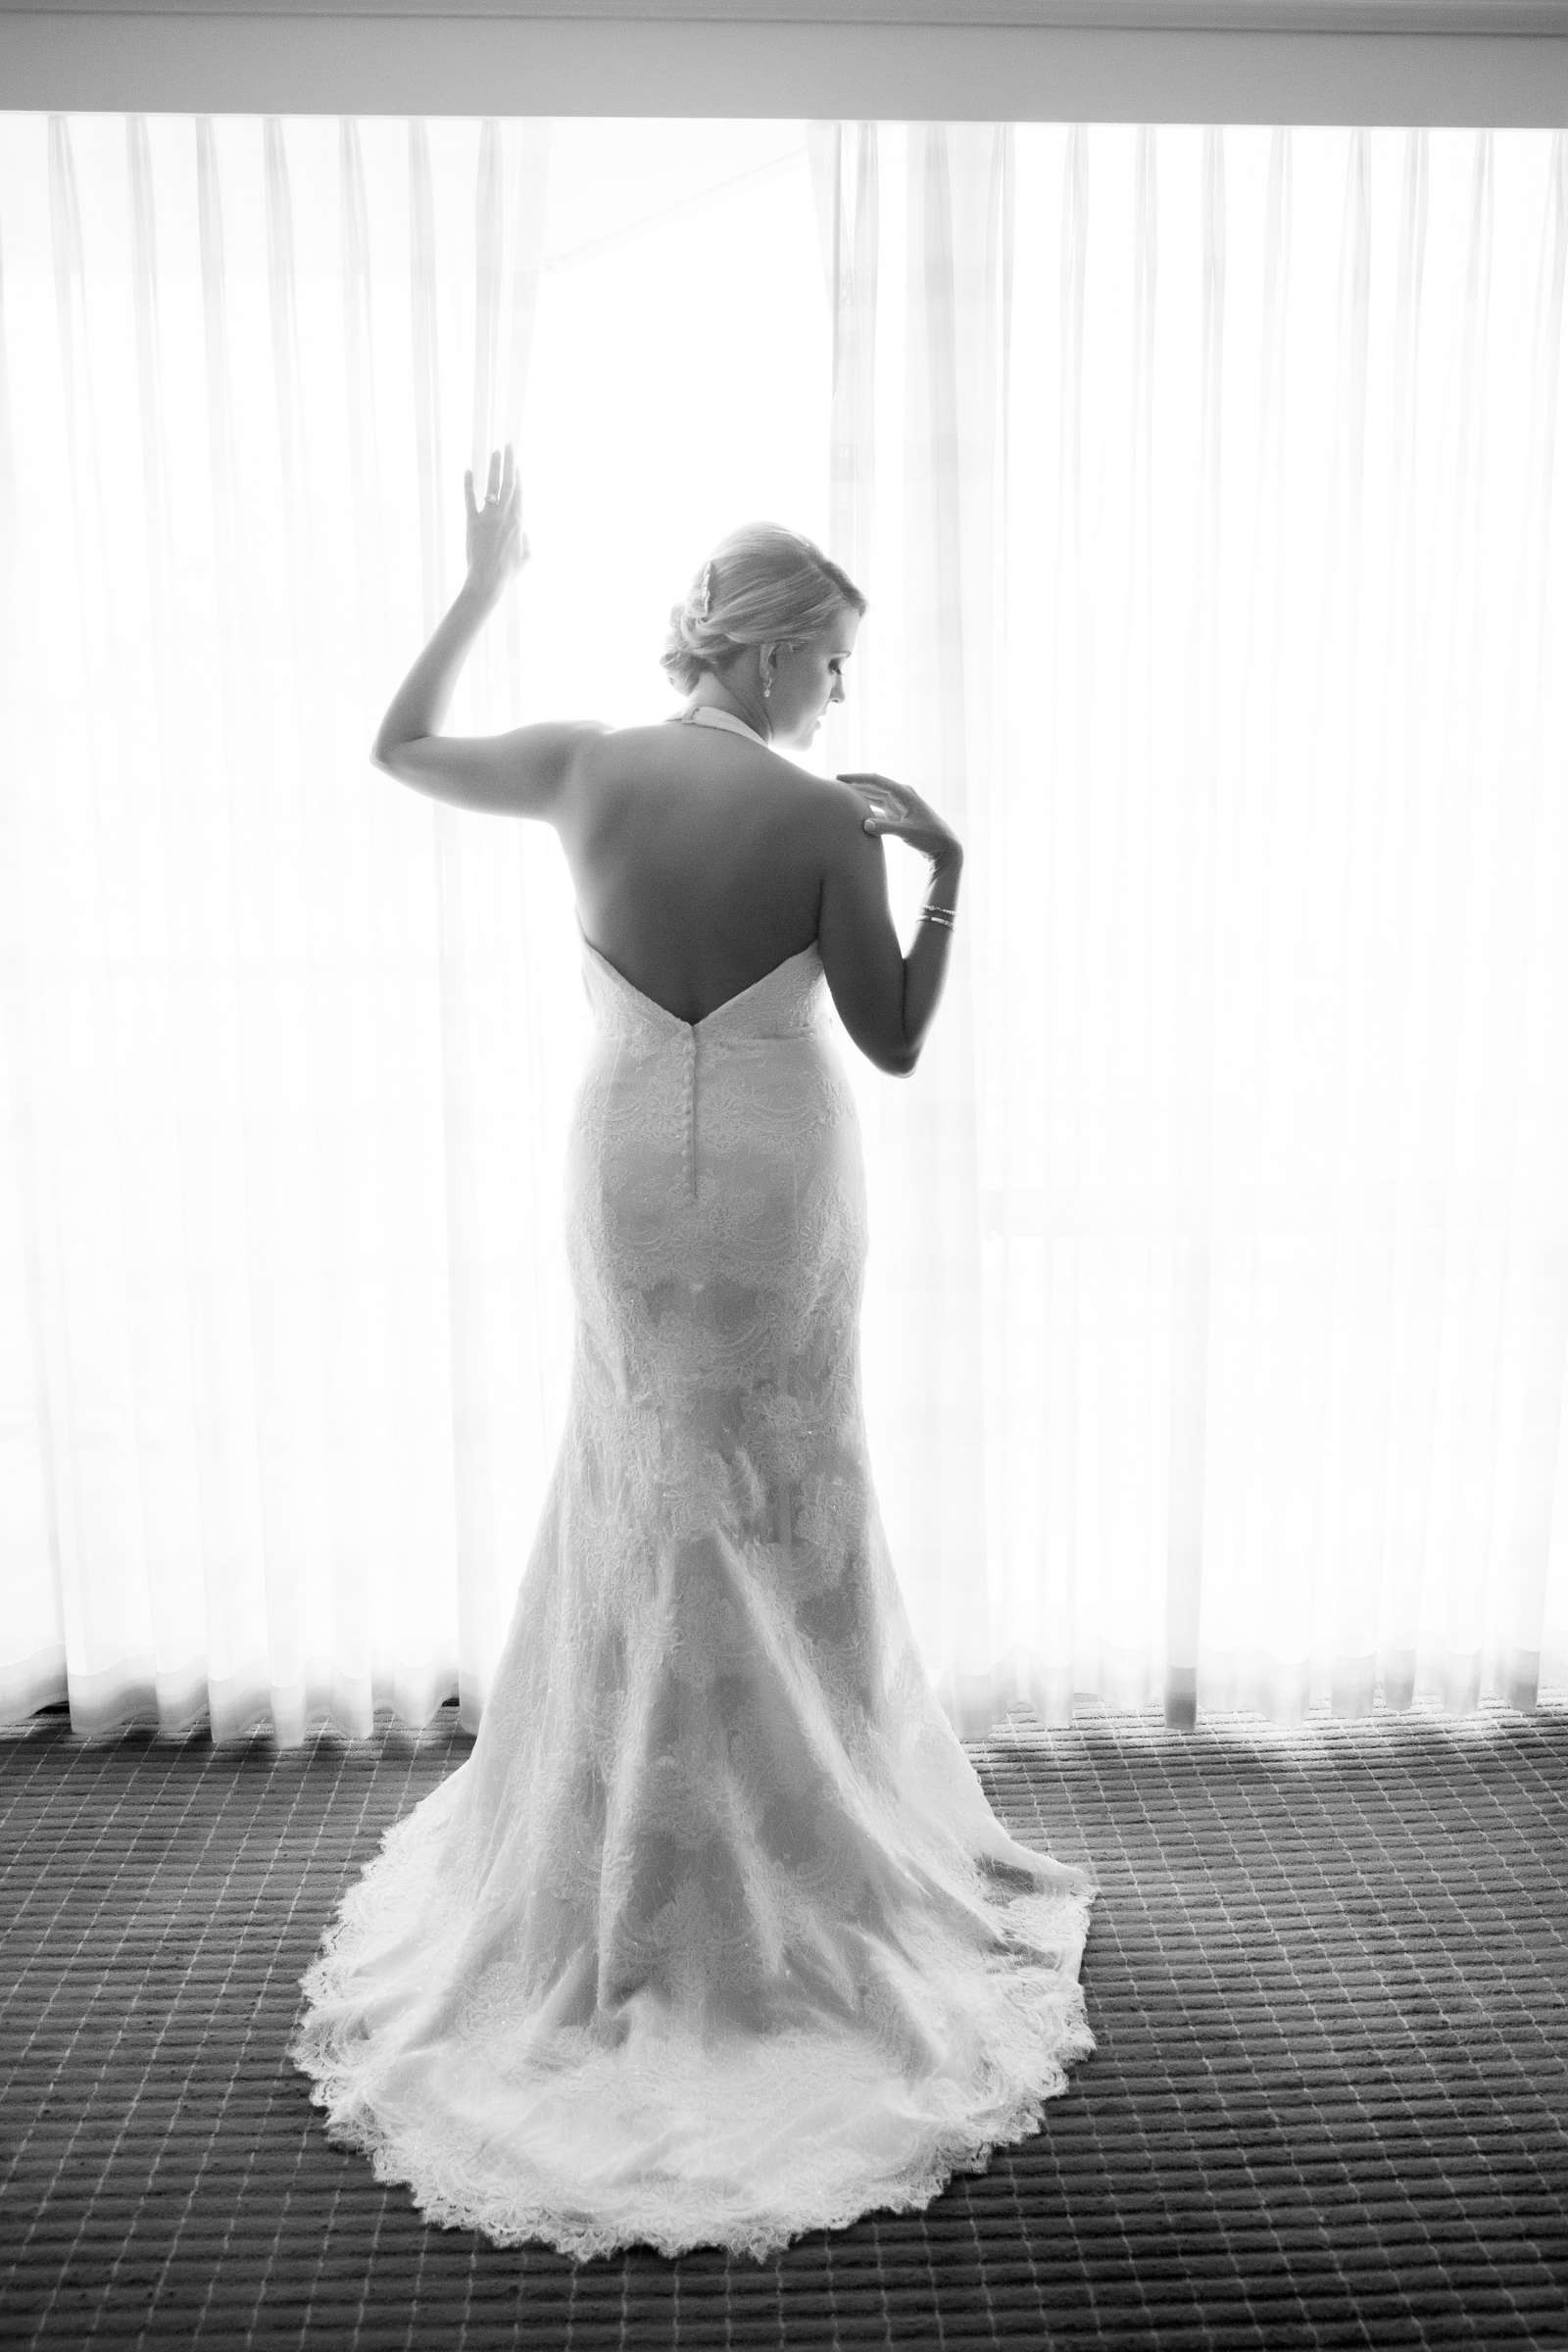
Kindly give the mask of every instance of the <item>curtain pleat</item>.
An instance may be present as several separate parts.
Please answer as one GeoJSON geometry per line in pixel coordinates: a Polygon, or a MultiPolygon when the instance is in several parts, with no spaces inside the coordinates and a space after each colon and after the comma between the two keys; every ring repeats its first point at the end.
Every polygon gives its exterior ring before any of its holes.
{"type": "Polygon", "coordinates": [[[1515,640],[1518,741],[1537,794],[1522,854],[1533,866],[1534,892],[1524,890],[1521,928],[1530,945],[1522,994],[1526,1039],[1521,1054],[1510,1198],[1520,1309],[1519,1347],[1511,1369],[1518,1398],[1512,1459],[1513,1508],[1497,1530],[1503,1584],[1511,1597],[1507,1677],[1510,1691],[1533,1693],[1543,1671],[1543,1624],[1548,1665],[1560,1618],[1562,1535],[1563,1428],[1568,1421],[1568,1245],[1549,1192],[1559,1168],[1550,1141],[1552,1008],[1568,1004],[1568,925],[1548,914],[1555,859],[1568,858],[1565,745],[1546,728],[1554,648],[1549,564],[1558,422],[1561,416],[1565,270],[1568,267],[1568,140],[1554,140],[1535,293],[1530,353],[1529,459],[1524,477],[1526,559],[1517,573],[1523,624],[1515,640]]]}
{"type": "MultiPolygon", "coordinates": [[[[448,1497],[458,1557],[493,1567],[494,1544],[483,1394],[478,1384],[483,1346],[483,1298],[463,1273],[475,1259],[478,1211],[475,1194],[474,1075],[469,1054],[465,945],[468,933],[459,813],[440,805],[433,809],[441,1093],[442,1187],[446,1263],[439,1308],[450,1396],[451,1490],[448,1497]]],[[[428,637],[449,601],[444,533],[446,467],[441,423],[440,336],[433,183],[426,125],[416,119],[409,126],[412,348],[421,567],[420,634],[428,637]]],[[[460,1579],[460,1713],[466,1726],[476,1726],[479,1703],[474,1681],[479,1642],[487,1628],[473,1623],[475,1582],[460,1579]]]]}
{"type": "MultiPolygon", "coordinates": [[[[879,255],[878,150],[874,124],[811,122],[807,127],[831,320],[831,407],[829,424],[829,541],[836,558],[858,582],[870,575],[877,482],[875,414],[879,255]]],[[[868,738],[866,673],[874,651],[869,641],[860,662],[860,686],[854,708],[868,738]]]]}
{"type": "Polygon", "coordinates": [[[207,406],[214,525],[214,617],[220,684],[215,750],[226,790],[218,796],[208,937],[214,1013],[196,1056],[210,1075],[189,1100],[200,1123],[212,1116],[215,1147],[196,1183],[205,1244],[195,1271],[213,1285],[203,1300],[203,1391],[211,1405],[203,1460],[215,1466],[216,1531],[208,1590],[219,1629],[208,1692],[215,1740],[239,1737],[274,1716],[283,1741],[298,1740],[300,1662],[294,1645],[303,1598],[319,1575],[321,1317],[307,1251],[315,1195],[303,1086],[309,986],[301,906],[289,879],[305,871],[307,791],[291,698],[301,665],[294,600],[308,590],[291,576],[286,544],[288,422],[276,413],[279,338],[275,185],[229,213],[220,151],[226,125],[204,116],[196,124],[207,406]],[[262,484],[273,490],[264,518],[262,484]]]}
{"type": "MultiPolygon", "coordinates": [[[[1000,238],[1002,191],[1011,138],[1009,125],[911,125],[907,151],[907,266],[902,622],[908,668],[900,724],[893,732],[906,766],[941,779],[940,804],[961,838],[973,838],[968,780],[987,774],[993,759],[992,553],[998,531],[998,427],[1007,294],[1000,238]]],[[[903,1443],[890,1467],[895,1482],[907,1479],[910,1460],[940,1454],[986,1466],[983,1323],[973,1310],[983,1292],[977,1116],[992,1043],[968,957],[951,956],[942,1016],[921,1058],[921,1087],[901,1090],[884,1139],[884,1166],[919,1165],[925,1180],[918,1191],[899,1179],[881,1188],[896,1207],[885,1243],[904,1262],[895,1301],[908,1372],[891,1401],[903,1443]]],[[[988,1522],[989,1480],[945,1481],[908,1558],[910,1574],[939,1606],[922,1610],[922,1632],[951,1662],[950,1712],[965,1737],[991,1704],[1011,1641],[988,1522]]]]}
{"type": "MultiPolygon", "coordinates": [[[[444,1694],[451,1669],[451,1625],[418,1603],[429,1582],[409,1534],[408,1496],[401,1504],[384,1471],[417,1413],[418,1390],[409,1371],[426,1335],[413,1286],[389,1278],[411,1255],[398,1248],[398,1210],[407,1198],[407,1155],[417,1144],[395,1106],[407,1096],[400,1040],[409,1034],[416,982],[401,906],[410,886],[390,829],[365,824],[346,857],[343,983],[349,995],[349,1107],[358,1136],[359,1183],[340,1260],[344,1290],[336,1314],[351,1406],[338,1423],[348,1453],[339,1487],[338,1570],[332,1582],[333,1632],[312,1663],[312,1681],[335,1687],[330,1718],[358,1737],[369,1732],[378,1696],[417,1723],[444,1694]],[[422,1651],[391,1630],[421,1623],[422,1651]]],[[[350,593],[343,605],[353,631],[342,651],[354,707],[372,712],[384,688],[383,650],[398,633],[385,485],[393,405],[384,399],[376,346],[379,321],[364,153],[357,122],[338,119],[336,164],[346,428],[338,496],[347,507],[350,593]]]]}
{"type": "MultiPolygon", "coordinates": [[[[132,1008],[112,979],[127,951],[125,905],[128,785],[87,795],[73,786],[83,775],[108,776],[114,768],[108,710],[91,694],[51,696],[52,739],[42,784],[56,818],[50,850],[61,881],[57,937],[36,941],[35,1031],[27,1063],[36,1071],[38,1043],[51,1032],[54,1051],[39,1077],[34,1169],[40,1309],[54,1344],[43,1350],[43,1410],[50,1433],[64,1637],[89,1711],[127,1682],[145,1704],[153,1696],[153,1631],[144,1569],[150,1534],[135,1400],[144,1326],[129,1276],[138,1218],[156,1191],[133,1149],[136,1114],[116,1051],[116,1026],[132,1008]],[[104,1188],[97,1171],[105,1166],[137,1170],[126,1187],[104,1188]],[[100,982],[98,958],[108,952],[109,986],[100,982]]],[[[68,471],[56,513],[69,537],[81,593],[62,623],[65,665],[78,681],[105,675],[114,664],[117,585],[98,557],[106,538],[106,468],[98,424],[108,396],[88,319],[89,292],[72,127],[64,117],[49,121],[48,178],[58,376],[68,471]]]]}
{"type": "Polygon", "coordinates": [[[188,1034],[177,992],[161,981],[188,963],[180,934],[180,807],[175,777],[188,756],[187,704],[175,621],[178,528],[163,354],[163,267],[152,153],[145,118],[131,115],[125,124],[140,483],[147,547],[144,601],[133,618],[151,653],[130,736],[135,749],[132,799],[144,817],[127,913],[136,934],[136,955],[125,959],[122,985],[136,992],[132,1034],[146,1043],[134,1095],[146,1113],[142,1135],[124,1156],[124,1192],[134,1205],[125,1221],[135,1259],[128,1266],[130,1312],[138,1324],[133,1405],[155,1437],[140,1452],[148,1544],[142,1562],[151,1625],[146,1692],[161,1713],[188,1720],[205,1707],[205,1674],[199,1631],[206,1617],[201,1504],[178,1470],[177,1430],[197,1409],[190,1331],[193,1299],[186,1250],[187,1186],[202,1100],[201,1067],[183,1048],[188,1034]]]}
{"type": "MultiPolygon", "coordinates": [[[[381,1710],[418,1725],[451,1693],[475,1727],[560,1441],[572,1329],[559,1216],[563,1139],[583,1044],[568,870],[548,828],[479,818],[401,789],[368,761],[376,719],[462,578],[461,469],[514,442],[533,557],[472,653],[445,724],[483,733],[538,716],[640,716],[623,672],[657,696],[659,621],[709,533],[767,509],[820,537],[872,599],[822,764],[907,779],[955,824],[968,853],[942,1013],[907,1086],[845,1057],[862,1116],[873,1231],[862,1338],[866,1414],[887,1538],[935,1687],[965,1737],[1024,1702],[1060,1724],[1084,1701],[1269,1714],[1534,1697],[1568,1673],[1568,761],[1562,407],[1568,134],[1094,124],[809,123],[643,126],[636,172],[585,122],[59,115],[0,122],[0,678],[12,748],[0,804],[0,1718],[68,1696],[75,1730],[365,1735],[381,1710]],[[738,286],[766,263],[772,338],[687,297],[694,251],[738,286]]],[[[889,840],[890,892],[906,945],[927,868],[889,840]]]]}
{"type": "MultiPolygon", "coordinates": [[[[497,414],[509,419],[521,419],[532,365],[549,214],[552,124],[546,119],[509,124],[511,194],[510,273],[506,281],[506,389],[497,414]]],[[[517,1411],[549,1430],[564,1411],[567,1349],[548,1337],[567,1312],[560,1271],[532,1248],[523,1254],[524,1309],[517,1411]]],[[[533,676],[533,634],[521,596],[504,606],[498,639],[506,654],[494,685],[499,724],[521,710],[533,676]]],[[[515,896],[498,907],[497,922],[512,921],[520,937],[534,941],[547,933],[551,908],[561,906],[563,876],[528,858],[517,870],[515,896]]],[[[525,1109],[514,1131],[514,1148],[526,1162],[530,1198],[548,1205],[552,1216],[559,1194],[559,1169],[551,1127],[525,1109]]],[[[546,1040],[540,1023],[512,1023],[518,1059],[517,1102],[525,1107],[549,1099],[546,1040]]],[[[539,460],[525,439],[514,451],[527,517],[539,460]]],[[[532,1530],[514,1518],[502,1527],[503,1557],[510,1560],[525,1553],[532,1530]]],[[[503,1198],[500,1214],[513,1213],[503,1198]]]]}

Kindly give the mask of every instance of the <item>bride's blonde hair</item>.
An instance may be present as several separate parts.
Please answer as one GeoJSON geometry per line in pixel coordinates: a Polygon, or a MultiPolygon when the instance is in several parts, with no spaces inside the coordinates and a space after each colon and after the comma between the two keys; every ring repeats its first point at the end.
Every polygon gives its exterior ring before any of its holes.
{"type": "Polygon", "coordinates": [[[677,687],[689,693],[705,670],[718,670],[741,649],[765,643],[795,644],[826,630],[846,606],[863,616],[869,600],[812,541],[780,525],[756,521],[733,530],[713,550],[683,603],[672,608],[662,665],[677,687]]]}

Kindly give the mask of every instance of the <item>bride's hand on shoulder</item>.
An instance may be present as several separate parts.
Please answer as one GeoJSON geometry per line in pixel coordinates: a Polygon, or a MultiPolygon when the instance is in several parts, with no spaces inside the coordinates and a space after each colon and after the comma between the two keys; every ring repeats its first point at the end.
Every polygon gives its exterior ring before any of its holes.
{"type": "Polygon", "coordinates": [[[863,820],[863,829],[873,835],[893,834],[905,840],[912,848],[934,859],[962,858],[962,845],[947,823],[913,788],[871,771],[841,771],[836,779],[856,789],[867,802],[870,812],[863,820]]]}
{"type": "Polygon", "coordinates": [[[498,596],[509,578],[527,562],[530,550],[520,527],[520,490],[511,443],[491,453],[487,493],[482,506],[475,502],[472,470],[466,469],[467,587],[489,600],[498,596]]]}

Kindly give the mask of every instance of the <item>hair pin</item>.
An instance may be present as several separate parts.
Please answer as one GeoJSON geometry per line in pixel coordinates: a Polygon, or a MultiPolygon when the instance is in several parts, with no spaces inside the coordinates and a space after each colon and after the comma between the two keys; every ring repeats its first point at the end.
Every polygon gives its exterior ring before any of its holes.
{"type": "Polygon", "coordinates": [[[712,563],[710,559],[705,565],[701,576],[697,598],[694,600],[693,611],[698,617],[705,619],[710,615],[711,596],[712,563]]]}

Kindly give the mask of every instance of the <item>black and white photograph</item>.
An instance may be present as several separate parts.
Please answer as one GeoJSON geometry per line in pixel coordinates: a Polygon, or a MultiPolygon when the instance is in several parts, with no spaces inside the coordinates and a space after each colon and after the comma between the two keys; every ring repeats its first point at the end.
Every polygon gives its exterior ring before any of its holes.
{"type": "Polygon", "coordinates": [[[1568,0],[0,0],[0,2348],[14,2352],[1321,2352],[1568,2345],[1568,0]]]}

